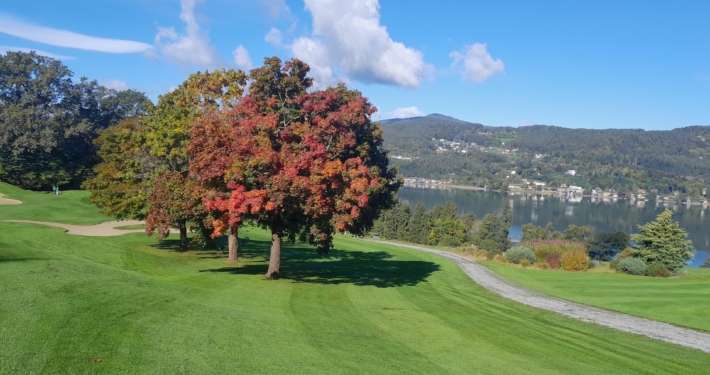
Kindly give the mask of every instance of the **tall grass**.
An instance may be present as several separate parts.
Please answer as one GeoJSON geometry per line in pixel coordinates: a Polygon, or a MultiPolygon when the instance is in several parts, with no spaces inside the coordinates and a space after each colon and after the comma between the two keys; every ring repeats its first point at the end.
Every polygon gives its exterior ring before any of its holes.
{"type": "Polygon", "coordinates": [[[587,247],[583,242],[564,240],[541,240],[539,241],[529,241],[521,242],[519,246],[525,246],[531,249],[535,253],[536,261],[539,262],[543,262],[549,254],[561,254],[570,251],[587,251],[587,247]]]}

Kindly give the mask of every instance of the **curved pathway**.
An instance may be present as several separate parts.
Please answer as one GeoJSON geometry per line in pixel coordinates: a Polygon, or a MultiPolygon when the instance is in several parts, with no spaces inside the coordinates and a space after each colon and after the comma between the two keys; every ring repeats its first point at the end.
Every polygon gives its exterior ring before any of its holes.
{"type": "Polygon", "coordinates": [[[3,194],[1,193],[0,193],[0,205],[18,205],[22,204],[22,202],[18,200],[6,198],[3,198],[3,194]]]}
{"type": "Polygon", "coordinates": [[[144,224],[144,221],[116,221],[106,222],[91,226],[72,225],[50,222],[23,220],[0,220],[2,222],[27,223],[63,228],[69,234],[84,236],[106,237],[111,236],[117,236],[128,233],[146,232],[142,229],[132,230],[122,230],[114,229],[115,227],[144,224]]]}
{"type": "Polygon", "coordinates": [[[397,246],[432,253],[448,259],[457,264],[471,279],[485,288],[506,298],[531,306],[555,312],[576,319],[605,326],[696,349],[710,354],[710,334],[676,326],[669,324],[580,304],[549,296],[526,288],[508,281],[481,265],[464,257],[454,254],[413,245],[409,245],[377,240],[366,240],[373,242],[397,246]]]}

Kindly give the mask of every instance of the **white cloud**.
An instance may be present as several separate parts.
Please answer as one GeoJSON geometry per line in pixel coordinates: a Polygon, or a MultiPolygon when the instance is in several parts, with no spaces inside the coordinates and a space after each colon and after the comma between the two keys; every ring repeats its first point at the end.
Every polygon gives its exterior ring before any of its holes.
{"type": "Polygon", "coordinates": [[[174,27],[166,28],[158,27],[159,31],[155,38],[155,44],[159,46],[163,54],[168,60],[181,65],[192,65],[213,68],[219,64],[220,59],[214,46],[210,45],[210,40],[207,32],[201,30],[199,25],[196,19],[194,9],[197,3],[201,3],[203,0],[181,0],[181,11],[180,18],[185,24],[185,33],[181,35],[176,32],[174,27]]]}
{"type": "Polygon", "coordinates": [[[267,6],[272,17],[277,17],[283,13],[286,14],[290,13],[290,8],[286,5],[285,0],[260,0],[260,2],[267,6]]]}
{"type": "Polygon", "coordinates": [[[109,79],[103,78],[99,80],[100,85],[101,85],[107,88],[116,90],[117,91],[122,91],[127,90],[129,89],[129,85],[125,82],[117,79],[109,79]]]}
{"type": "Polygon", "coordinates": [[[337,77],[330,63],[328,52],[325,47],[320,41],[305,37],[302,37],[295,40],[291,47],[295,56],[309,65],[311,69],[310,76],[314,78],[313,89],[322,89],[336,85],[345,79],[337,77]]]}
{"type": "Polygon", "coordinates": [[[253,69],[253,65],[249,54],[246,48],[240,45],[232,52],[234,58],[234,62],[237,68],[241,69],[248,72],[249,70],[253,69]]]}
{"type": "Polygon", "coordinates": [[[416,106],[411,106],[413,107],[409,107],[399,108],[393,111],[392,116],[394,118],[408,118],[424,116],[426,114],[425,113],[419,110],[416,106]]]}
{"type": "Polygon", "coordinates": [[[19,47],[5,46],[0,46],[0,53],[15,52],[23,52],[28,53],[32,51],[36,52],[39,55],[45,56],[56,59],[61,60],[73,60],[74,57],[55,54],[43,51],[30,48],[19,47]]]}
{"type": "Polygon", "coordinates": [[[69,31],[49,28],[28,23],[5,14],[0,13],[0,32],[20,38],[32,41],[56,46],[110,53],[135,53],[148,51],[154,47],[145,43],[134,41],[102,38],[80,34],[69,31]]]}
{"type": "Polygon", "coordinates": [[[328,67],[335,66],[349,77],[367,83],[375,83],[393,85],[409,88],[417,88],[434,69],[423,61],[423,52],[406,46],[402,43],[393,41],[389,35],[385,26],[381,25],[378,0],[351,0],[347,1],[329,0],[304,0],[306,7],[311,13],[313,21],[313,36],[309,38],[304,37],[297,39],[291,47],[295,56],[322,70],[328,67]],[[322,50],[319,60],[314,60],[313,47],[322,50]],[[304,56],[312,57],[310,62],[304,56]]]}
{"type": "Polygon", "coordinates": [[[282,46],[283,42],[283,37],[282,32],[278,29],[271,27],[270,31],[265,35],[264,40],[274,46],[278,47],[282,46]]]}
{"type": "Polygon", "coordinates": [[[462,75],[463,79],[471,82],[478,83],[483,82],[491,76],[495,74],[505,75],[505,68],[504,64],[500,59],[494,60],[488,52],[486,44],[477,43],[465,47],[463,53],[456,51],[451,52],[449,56],[454,59],[452,66],[457,66],[462,60],[464,64],[462,75]]]}

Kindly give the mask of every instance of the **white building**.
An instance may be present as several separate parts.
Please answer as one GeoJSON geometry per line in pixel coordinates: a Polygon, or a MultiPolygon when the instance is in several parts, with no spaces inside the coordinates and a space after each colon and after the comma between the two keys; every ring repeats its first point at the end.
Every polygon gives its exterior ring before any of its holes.
{"type": "Polygon", "coordinates": [[[567,170],[565,173],[568,175],[575,176],[576,174],[576,170],[567,170]]]}

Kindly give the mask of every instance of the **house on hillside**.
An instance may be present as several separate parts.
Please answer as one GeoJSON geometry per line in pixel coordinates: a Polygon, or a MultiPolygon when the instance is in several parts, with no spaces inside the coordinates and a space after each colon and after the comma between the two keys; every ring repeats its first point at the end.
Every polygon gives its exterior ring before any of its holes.
{"type": "Polygon", "coordinates": [[[546,186],[546,183],[542,181],[536,181],[538,180],[533,181],[533,183],[535,186],[544,186],[542,187],[546,186]]]}
{"type": "Polygon", "coordinates": [[[566,175],[575,176],[576,174],[576,170],[567,170],[565,173],[566,175]]]}

